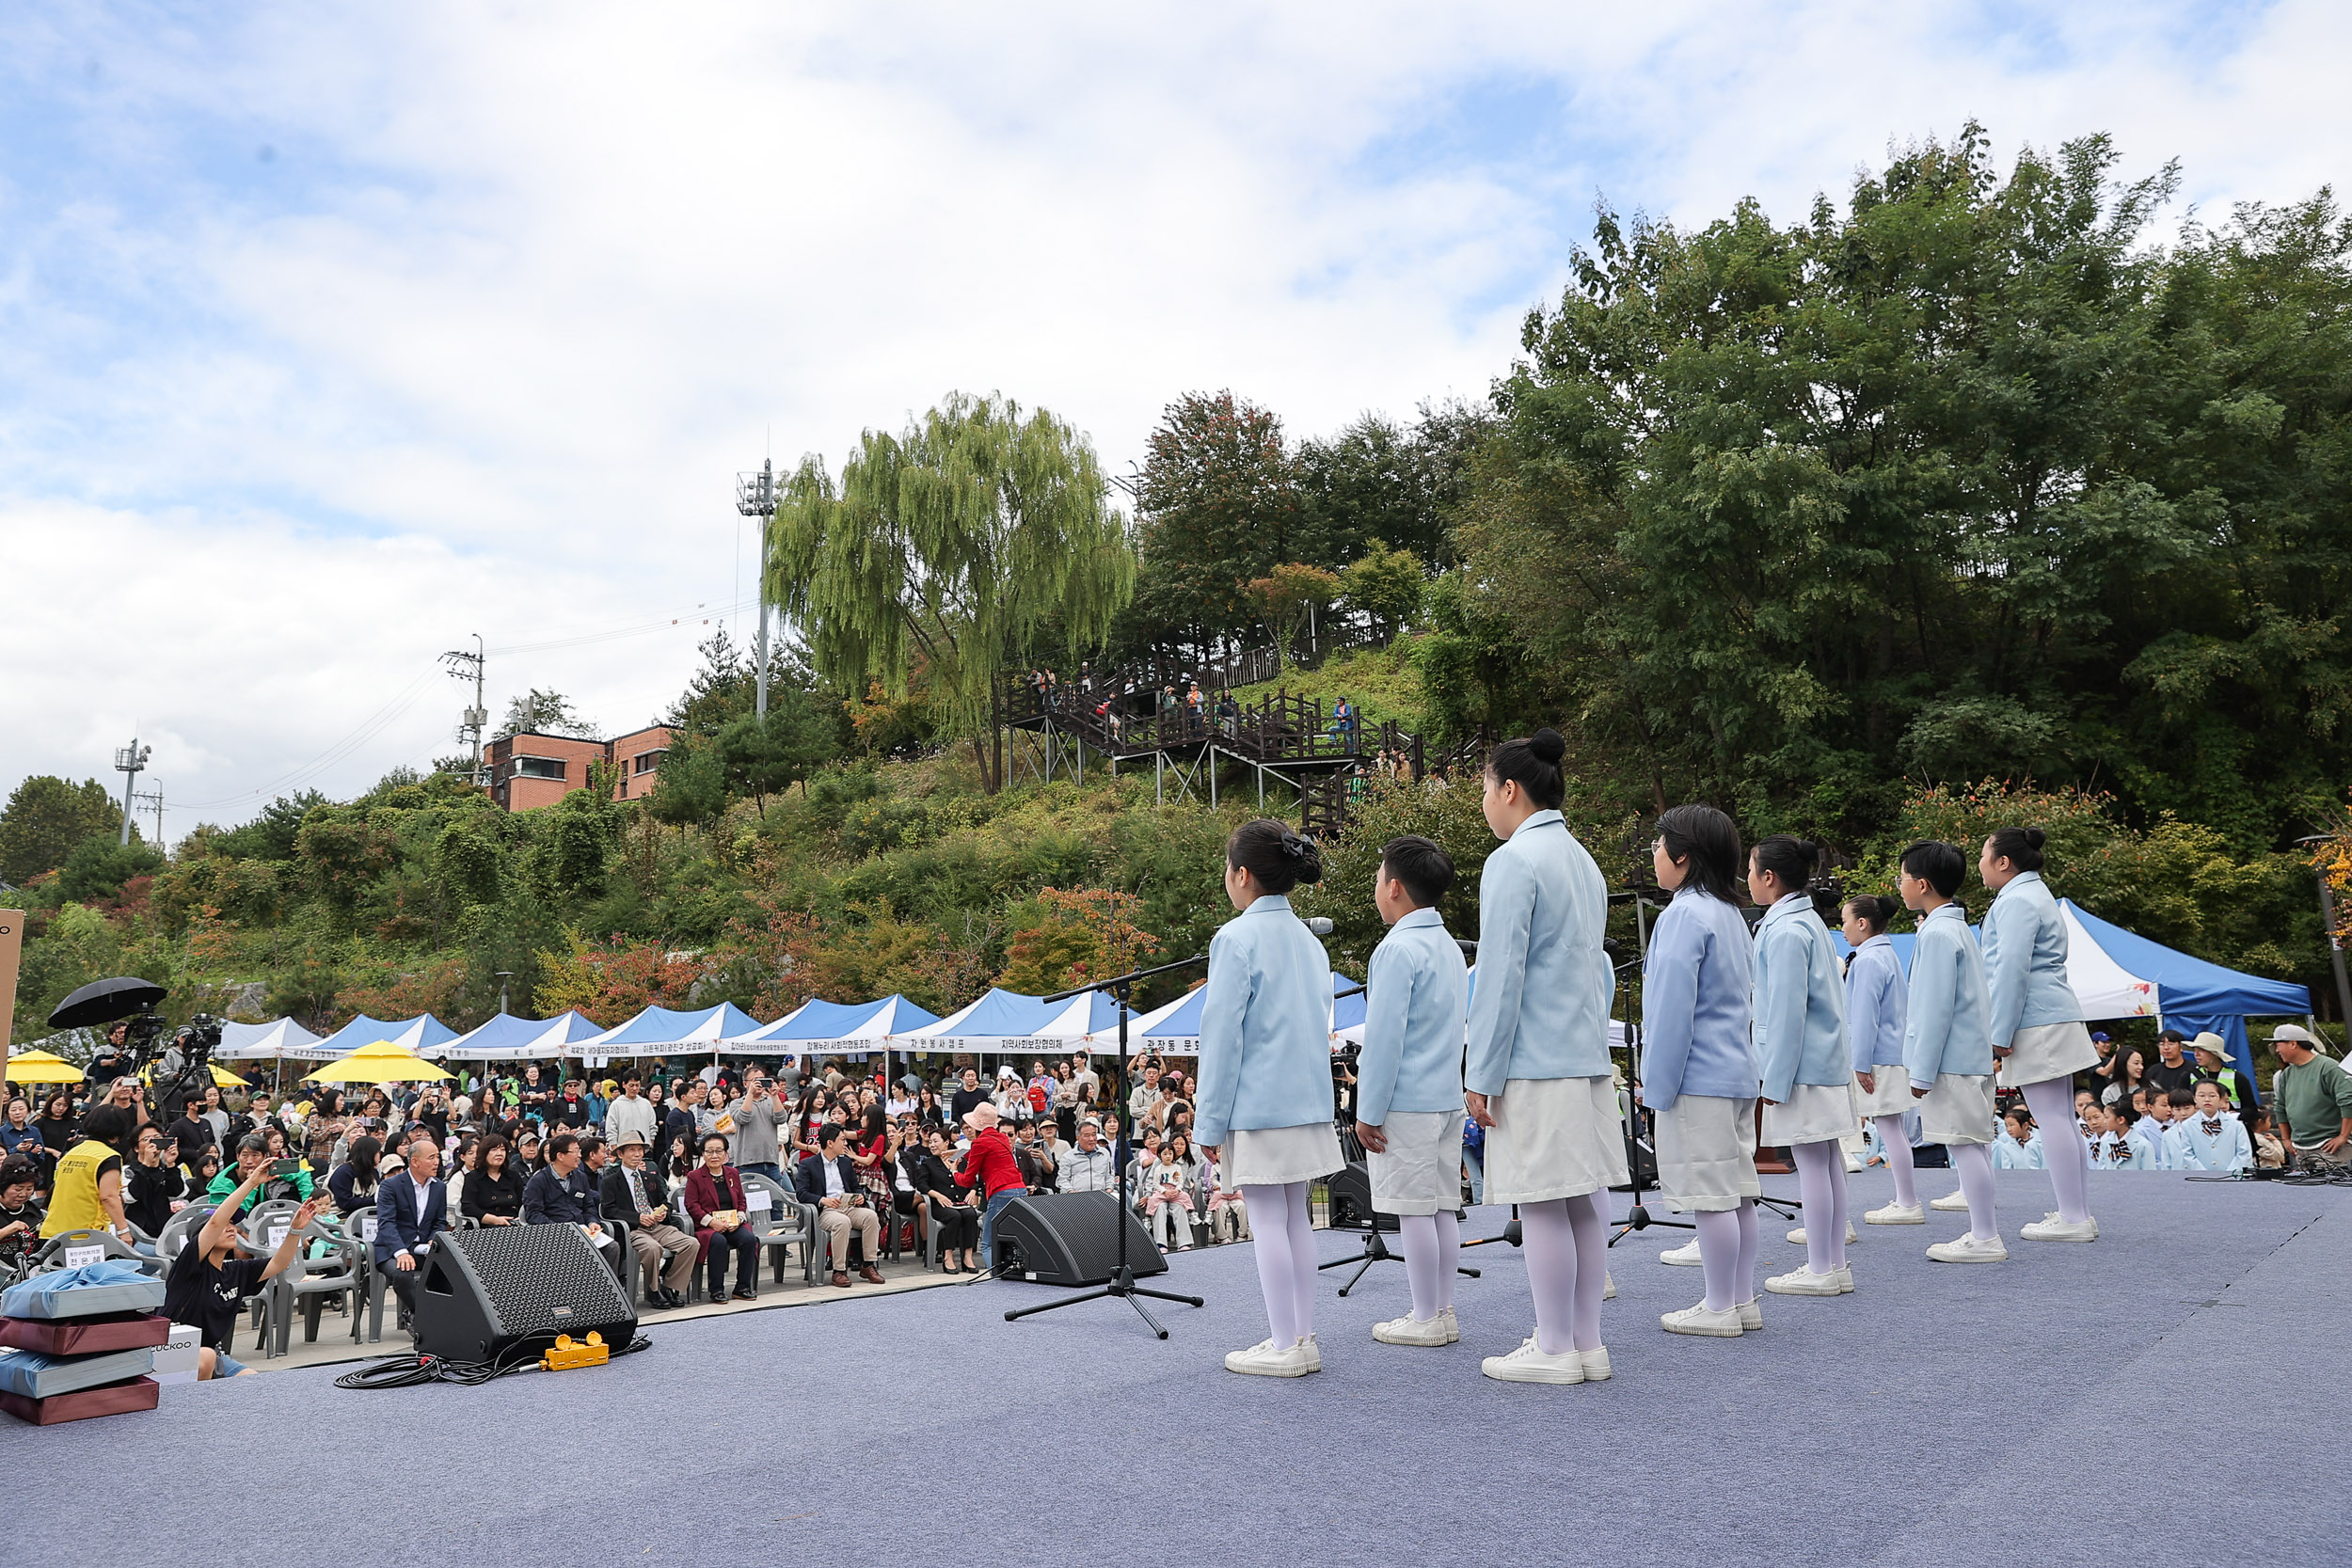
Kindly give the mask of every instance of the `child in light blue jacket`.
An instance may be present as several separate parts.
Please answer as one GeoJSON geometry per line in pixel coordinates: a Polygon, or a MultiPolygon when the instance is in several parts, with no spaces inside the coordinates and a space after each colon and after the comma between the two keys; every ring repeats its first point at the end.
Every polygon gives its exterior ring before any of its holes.
{"type": "Polygon", "coordinates": [[[1328,960],[1320,942],[1293,911],[1286,895],[1296,885],[1320,881],[1323,866],[1315,846],[1278,821],[1245,823],[1229,840],[1225,890],[1238,914],[1213,937],[1202,1006],[1194,1136],[1200,1147],[1217,1152],[1228,1183],[1242,1190],[1255,1234],[1256,1259],[1271,1330],[1269,1339],[1226,1356],[1228,1370],[1255,1375],[1299,1376],[1321,1370],[1312,1323],[1316,1260],[1307,1202],[1309,1184],[1341,1166],[1329,1053],[1331,989],[1328,960]]]}
{"type": "Polygon", "coordinates": [[[1925,840],[1909,846],[1901,855],[1899,890],[1906,904],[1921,915],[1913,955],[1904,1057],[1911,1092],[1918,1102],[1923,1138],[1947,1146],[1972,1221],[1969,1234],[1928,1248],[1931,1260],[1985,1264],[2007,1259],[2007,1252],[1997,1227],[1991,1145],[1995,1135],[1993,1047],[1988,1030],[1989,1000],[1983,960],[1956,897],[1965,875],[1965,858],[1956,846],[1925,840]]]}
{"type": "Polygon", "coordinates": [[[1751,850],[1748,879],[1751,895],[1768,909],[1756,932],[1754,1022],[1764,1111],[1762,1142],[1788,1148],[1798,1170],[1807,1259],[1804,1268],[1767,1279],[1765,1290],[1779,1294],[1830,1296],[1852,1292],[1853,1283],[1845,1254],[1848,1213],[1842,1139],[1858,1125],[1843,983],[1829,931],[1815,910],[1809,889],[1820,853],[1814,845],[1782,833],[1760,840],[1751,850]]]}

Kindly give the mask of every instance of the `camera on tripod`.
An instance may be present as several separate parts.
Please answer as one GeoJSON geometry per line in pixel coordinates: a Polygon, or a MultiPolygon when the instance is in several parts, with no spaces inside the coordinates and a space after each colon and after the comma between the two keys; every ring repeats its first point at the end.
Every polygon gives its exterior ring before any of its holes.
{"type": "Polygon", "coordinates": [[[223,1021],[200,1012],[171,1033],[167,1046],[160,1053],[157,1048],[169,1025],[154,1009],[167,996],[165,988],[137,976],[117,976],[89,983],[71,993],[49,1016],[49,1024],[56,1029],[121,1025],[124,1031],[119,1074],[136,1077],[157,1055],[178,1055],[171,1082],[153,1085],[159,1101],[177,1091],[187,1075],[201,1071],[222,1041],[223,1021]]]}

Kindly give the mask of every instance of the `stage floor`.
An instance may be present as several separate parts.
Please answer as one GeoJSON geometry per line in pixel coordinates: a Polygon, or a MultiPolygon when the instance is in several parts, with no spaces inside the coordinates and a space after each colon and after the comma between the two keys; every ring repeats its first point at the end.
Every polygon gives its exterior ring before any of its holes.
{"type": "MultiPolygon", "coordinates": [[[[2007,1265],[1939,1266],[1921,1254],[1965,1221],[1862,1229],[1854,1295],[1826,1301],[1765,1296],[1766,1330],[1730,1342],[1664,1335],[1656,1316],[1697,1299],[1700,1274],[1655,1260],[1688,1233],[1654,1229],[1613,1249],[1620,1297],[1605,1309],[1615,1378],[1573,1388],[1496,1385],[1476,1365],[1530,1332],[1523,1266],[1507,1245],[1465,1254],[1486,1275],[1459,1283],[1463,1342],[1438,1351],[1375,1345],[1368,1326],[1405,1308],[1403,1265],[1381,1263],[1346,1302],[1330,1270],[1317,1322],[1327,1370],[1295,1382],[1228,1375],[1220,1355],[1265,1332],[1248,1246],[1182,1254],[1159,1282],[1209,1297],[1206,1309],[1153,1306],[1174,1336],[1158,1342],[1125,1304],[1104,1301],[1008,1325],[1001,1312],[1062,1292],[1004,1282],[656,1326],[651,1350],[599,1370],[518,1376],[483,1387],[342,1392],[326,1368],[167,1391],[162,1410],[37,1431],[0,1418],[0,1451],[23,1478],[117,1477],[89,1503],[21,1508],[9,1532],[18,1560],[107,1560],[152,1551],[165,1517],[194,1507],[224,1560],[592,1562],[801,1559],[835,1563],[1437,1563],[2113,1564],[2159,1551],[2211,1565],[2343,1562],[2352,1527],[2333,1417],[2352,1397],[2352,1366],[2340,1348],[2352,1256],[2352,1189],[2189,1182],[2169,1174],[2094,1175],[2095,1245],[2032,1245],[2014,1237],[2048,1202],[2040,1173],[2000,1174],[2007,1265]]],[[[1776,1273],[1803,1259],[1768,1214],[1763,1261],[1776,1273]]],[[[1888,1196],[1883,1175],[1853,1178],[1856,1214],[1888,1196]]],[[[1356,1251],[1359,1237],[1326,1232],[1325,1258],[1356,1251]]],[[[1922,1172],[1928,1196],[1951,1190],[1949,1172],[1922,1172]]],[[[1505,1214],[1475,1210],[1473,1232],[1497,1231],[1505,1214]]]]}

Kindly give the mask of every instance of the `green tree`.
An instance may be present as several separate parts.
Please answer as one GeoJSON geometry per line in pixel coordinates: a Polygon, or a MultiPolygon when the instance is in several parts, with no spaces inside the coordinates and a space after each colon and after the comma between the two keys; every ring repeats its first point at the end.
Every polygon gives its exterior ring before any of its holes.
{"type": "Polygon", "coordinates": [[[1322,568],[1294,562],[1277,564],[1266,575],[1243,585],[1243,594],[1272,638],[1281,664],[1289,665],[1291,648],[1307,625],[1311,610],[1328,606],[1341,591],[1341,578],[1322,568]]]}
{"type": "Polygon", "coordinates": [[[291,861],[295,858],[297,837],[307,815],[315,807],[330,804],[326,797],[314,789],[305,789],[294,795],[278,797],[244,825],[208,835],[206,841],[209,853],[233,858],[246,858],[278,862],[291,861]]]}
{"type": "Polygon", "coordinates": [[[1384,641],[1394,640],[1419,613],[1425,587],[1423,566],[1418,557],[1375,539],[1366,553],[1339,573],[1342,602],[1371,618],[1384,641]]]}
{"type": "Polygon", "coordinates": [[[121,811],[96,779],[75,785],[57,776],[28,776],[16,786],[0,814],[0,879],[20,886],[41,873],[60,868],[73,850],[94,834],[119,835],[121,811]]]}
{"type": "Polygon", "coordinates": [[[68,856],[58,877],[58,891],[65,899],[81,903],[95,903],[114,897],[132,878],[153,875],[166,865],[164,855],[140,841],[122,846],[114,833],[102,832],[89,836],[68,856]]]}
{"type": "Polygon", "coordinates": [[[1130,637],[1205,646],[1212,635],[1241,629],[1255,616],[1244,587],[1296,555],[1293,541],[1300,521],[1300,499],[1279,417],[1228,391],[1188,394],[1165,408],[1161,424],[1150,435],[1138,489],[1140,564],[1130,637]]]}
{"type": "Polygon", "coordinates": [[[807,459],[788,483],[768,566],[770,589],[803,630],[816,672],[839,689],[857,693],[875,681],[900,696],[920,666],[935,710],[951,733],[971,742],[988,789],[1002,784],[994,710],[1004,672],[1029,661],[1049,636],[1069,650],[1097,647],[1134,587],[1135,564],[1122,516],[1106,503],[1106,486],[1090,443],[1043,409],[1025,415],[1010,399],[953,394],[898,436],[868,430],[835,484],[818,459],[807,459]]]}
{"type": "Polygon", "coordinates": [[[654,790],[644,807],[656,820],[682,828],[710,824],[723,815],[728,801],[726,770],[715,737],[704,738],[688,732],[675,736],[660,763],[654,790]]]}
{"type": "Polygon", "coordinates": [[[501,737],[529,733],[596,739],[600,733],[597,724],[575,712],[569,700],[558,691],[534,689],[513,698],[495,733],[501,737]]]}

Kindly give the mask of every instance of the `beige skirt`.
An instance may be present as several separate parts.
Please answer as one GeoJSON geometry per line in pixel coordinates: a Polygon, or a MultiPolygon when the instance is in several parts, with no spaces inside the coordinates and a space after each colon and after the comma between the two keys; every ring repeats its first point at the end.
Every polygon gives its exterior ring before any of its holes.
{"type": "Polygon", "coordinates": [[[2096,1065],[2099,1058],[2085,1023],[2077,1021],[2018,1029],[2011,1038],[2012,1053],[1998,1063],[2000,1086],[2014,1087],[2068,1076],[2096,1065]]]}
{"type": "Polygon", "coordinates": [[[1343,1161],[1334,1123],[1327,1121],[1269,1129],[1232,1130],[1224,1164],[1231,1186],[1275,1185],[1315,1180],[1342,1167],[1343,1161]]]}
{"type": "Polygon", "coordinates": [[[1940,1074],[1927,1096],[1916,1102],[1921,1119],[1921,1134],[1924,1141],[1947,1145],[1993,1143],[1997,1125],[1993,1074],[1940,1074]]]}
{"type": "Polygon", "coordinates": [[[1876,1065],[1872,1069],[1874,1087],[1866,1093],[1856,1083],[1857,1111],[1860,1117],[1871,1117],[1902,1115],[1914,1107],[1908,1069],[1902,1063],[1876,1065]]]}
{"type": "Polygon", "coordinates": [[[1623,1132],[1613,1080],[1607,1075],[1535,1080],[1510,1080],[1488,1106],[1496,1124],[1487,1131],[1484,1150],[1485,1202],[1491,1205],[1549,1201],[1600,1191],[1629,1180],[1623,1132]]]}
{"type": "Polygon", "coordinates": [[[1462,1136],[1466,1113],[1457,1110],[1427,1113],[1391,1112],[1380,1126],[1389,1147],[1386,1153],[1366,1151],[1374,1211],[1397,1215],[1428,1215],[1462,1206],[1462,1136]]]}
{"type": "Polygon", "coordinates": [[[1740,1200],[1761,1196],[1754,1160],[1756,1146],[1756,1099],[1683,1094],[1656,1117],[1655,1136],[1661,1184],[1674,1209],[1680,1212],[1736,1210],[1740,1200]]]}
{"type": "Polygon", "coordinates": [[[1764,1107],[1762,1142],[1768,1146],[1784,1147],[1841,1139],[1860,1125],[1855,1085],[1850,1080],[1844,1085],[1794,1085],[1789,1100],[1764,1107]]]}

